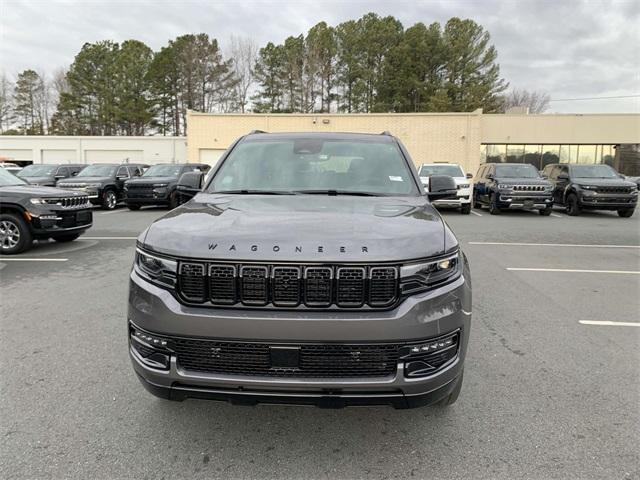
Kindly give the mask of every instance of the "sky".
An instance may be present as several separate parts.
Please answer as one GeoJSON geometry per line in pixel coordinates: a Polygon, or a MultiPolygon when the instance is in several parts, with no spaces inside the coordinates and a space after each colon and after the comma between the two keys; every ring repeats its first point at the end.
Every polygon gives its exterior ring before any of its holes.
{"type": "Polygon", "coordinates": [[[20,71],[29,68],[50,74],[61,68],[67,68],[84,43],[108,39],[120,42],[129,39],[139,39],[157,51],[170,40],[182,34],[204,32],[218,39],[224,49],[232,35],[253,37],[260,47],[269,41],[281,42],[288,36],[307,32],[310,27],[322,20],[333,26],[371,11],[383,16],[394,15],[406,28],[418,22],[429,24],[435,21],[443,24],[452,17],[470,18],[482,25],[490,34],[497,51],[502,76],[515,88],[548,92],[553,100],[547,113],[640,113],[640,1],[636,0],[465,0],[348,0],[282,1],[248,0],[231,1],[177,0],[87,0],[83,1],[35,0],[30,1],[0,0],[0,70],[13,80],[20,71]]]}

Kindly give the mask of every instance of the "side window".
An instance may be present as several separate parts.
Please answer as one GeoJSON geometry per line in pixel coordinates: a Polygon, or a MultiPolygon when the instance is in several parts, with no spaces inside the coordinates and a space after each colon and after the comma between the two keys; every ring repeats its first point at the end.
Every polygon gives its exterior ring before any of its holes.
{"type": "Polygon", "coordinates": [[[69,169],[66,167],[59,167],[57,171],[56,176],[62,176],[65,178],[69,177],[70,176],[69,169]]]}
{"type": "Polygon", "coordinates": [[[479,179],[485,178],[484,177],[484,172],[486,169],[486,165],[484,165],[479,168],[476,174],[476,178],[479,179]]]}
{"type": "Polygon", "coordinates": [[[129,173],[128,172],[127,167],[120,167],[117,171],[116,175],[117,177],[124,176],[129,177],[129,173]]]}
{"type": "Polygon", "coordinates": [[[129,168],[128,166],[129,174],[132,177],[136,177],[141,175],[141,173],[138,166],[131,166],[129,168]]]}
{"type": "Polygon", "coordinates": [[[79,167],[71,167],[70,170],[71,176],[76,176],[79,172],[82,169],[79,167]]]}

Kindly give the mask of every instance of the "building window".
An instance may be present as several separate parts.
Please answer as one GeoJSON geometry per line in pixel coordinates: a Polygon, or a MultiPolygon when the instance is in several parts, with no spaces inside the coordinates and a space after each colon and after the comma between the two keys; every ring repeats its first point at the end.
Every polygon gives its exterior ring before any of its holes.
{"type": "Polygon", "coordinates": [[[578,163],[589,163],[591,164],[598,163],[596,154],[597,146],[595,145],[578,145],[578,163]]]}
{"type": "Polygon", "coordinates": [[[560,159],[559,155],[560,153],[560,145],[543,145],[541,151],[542,151],[541,160],[541,169],[544,169],[545,166],[550,164],[559,163],[560,159]]]}
{"type": "Polygon", "coordinates": [[[529,144],[524,146],[523,163],[527,163],[535,166],[538,170],[542,170],[543,166],[541,160],[541,145],[529,144]]]}
{"type": "Polygon", "coordinates": [[[516,145],[508,144],[506,147],[506,162],[511,163],[523,163],[524,151],[524,145],[516,145]]]}
{"type": "Polygon", "coordinates": [[[486,163],[501,163],[505,162],[506,154],[506,145],[492,144],[488,144],[487,147],[486,159],[486,163]]]}

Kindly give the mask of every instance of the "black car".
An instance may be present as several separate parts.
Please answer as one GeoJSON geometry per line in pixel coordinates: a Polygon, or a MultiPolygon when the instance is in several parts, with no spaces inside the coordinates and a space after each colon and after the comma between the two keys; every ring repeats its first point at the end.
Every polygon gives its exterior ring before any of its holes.
{"type": "Polygon", "coordinates": [[[55,186],[59,180],[74,177],[86,167],[86,165],[78,164],[33,164],[25,167],[16,174],[31,185],[38,186],[55,186]]]}
{"type": "Polygon", "coordinates": [[[174,208],[178,206],[180,202],[180,195],[177,190],[178,179],[185,173],[195,171],[205,173],[211,168],[206,164],[158,164],[151,167],[139,178],[130,180],[125,183],[125,191],[126,193],[125,202],[128,208],[132,210],[137,210],[143,205],[162,205],[170,208],[174,208]]]}
{"type": "Polygon", "coordinates": [[[58,182],[58,188],[79,190],[88,195],[91,203],[102,206],[104,208],[110,210],[115,209],[118,203],[124,199],[124,182],[134,177],[140,176],[148,166],[144,164],[95,164],[88,166],[72,179],[68,179],[58,182]]]}
{"type": "Polygon", "coordinates": [[[633,182],[625,179],[612,168],[605,164],[550,164],[545,167],[543,173],[554,186],[553,195],[555,204],[565,206],[568,215],[575,216],[580,214],[581,210],[616,210],[621,217],[632,217],[636,206],[638,195],[638,186],[633,182]]]}
{"type": "Polygon", "coordinates": [[[87,195],[76,192],[71,192],[49,187],[34,186],[0,168],[0,254],[16,254],[29,249],[34,239],[41,240],[51,238],[60,242],[73,241],[92,225],[92,215],[91,206],[87,195]]]}
{"type": "Polygon", "coordinates": [[[552,183],[540,176],[539,172],[530,164],[512,163],[489,163],[481,166],[476,175],[473,192],[474,203],[478,208],[487,205],[491,214],[496,215],[504,209],[537,209],[541,215],[547,216],[551,214],[553,205],[552,192],[552,183]]]}

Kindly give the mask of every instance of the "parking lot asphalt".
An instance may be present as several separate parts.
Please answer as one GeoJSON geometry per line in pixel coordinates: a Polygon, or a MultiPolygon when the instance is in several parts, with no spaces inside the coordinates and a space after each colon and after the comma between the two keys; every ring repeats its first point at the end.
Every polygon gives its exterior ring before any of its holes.
{"type": "Polygon", "coordinates": [[[454,230],[470,260],[474,290],[474,314],[463,388],[458,403],[447,409],[436,407],[399,411],[384,407],[329,410],[306,407],[276,406],[243,407],[197,400],[178,403],[160,400],[145,392],[134,375],[127,354],[126,323],[127,281],[137,235],[165,210],[147,208],[135,213],[120,208],[114,212],[95,211],[94,226],[81,240],[68,244],[47,243],[19,256],[0,259],[0,339],[0,477],[5,478],[410,478],[577,478],[640,478],[640,328],[633,324],[640,322],[640,213],[626,220],[607,212],[570,217],[558,210],[550,218],[527,212],[507,212],[494,218],[484,209],[465,216],[451,210],[442,214],[454,230]],[[588,322],[627,322],[622,325],[588,322]]]}

